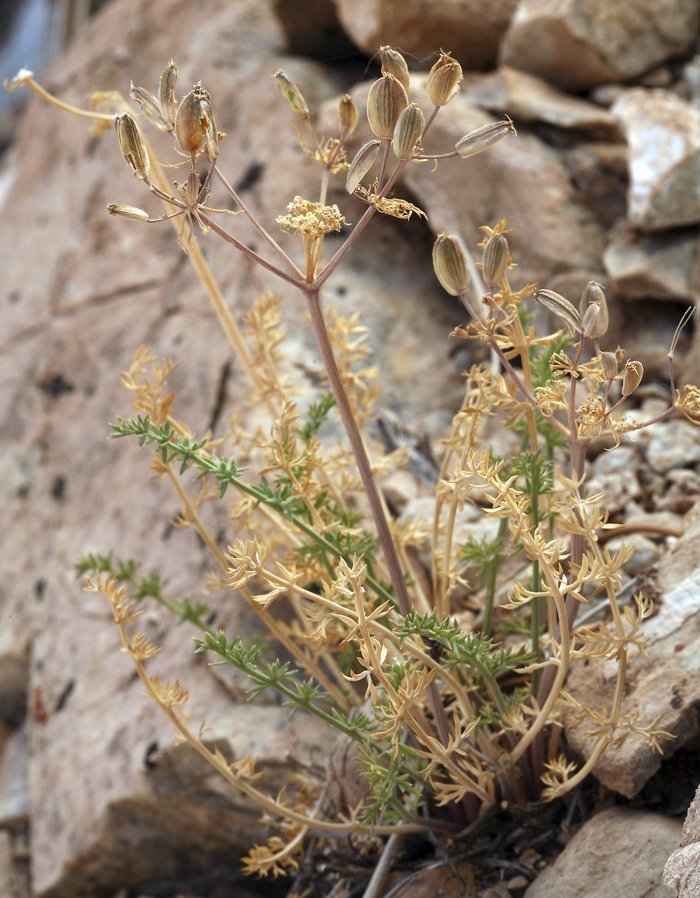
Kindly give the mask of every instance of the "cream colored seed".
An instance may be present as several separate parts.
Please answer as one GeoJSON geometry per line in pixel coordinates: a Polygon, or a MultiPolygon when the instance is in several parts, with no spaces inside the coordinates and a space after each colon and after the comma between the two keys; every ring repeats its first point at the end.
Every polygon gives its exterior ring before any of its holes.
{"type": "Polygon", "coordinates": [[[167,67],[162,74],[159,83],[158,97],[161,111],[165,119],[169,122],[171,127],[174,122],[177,110],[177,105],[174,92],[179,73],[175,63],[171,60],[167,67]]]}
{"type": "Polygon", "coordinates": [[[622,396],[626,397],[632,394],[640,384],[643,377],[644,370],[641,362],[634,360],[628,360],[625,365],[622,383],[622,396]]]}
{"type": "Polygon", "coordinates": [[[199,83],[183,98],[178,107],[175,119],[175,135],[181,149],[185,152],[193,154],[205,153],[211,158],[218,156],[218,137],[214,121],[209,94],[199,83]]]}
{"type": "Polygon", "coordinates": [[[342,138],[349,136],[354,132],[357,126],[359,118],[358,110],[356,104],[350,95],[346,94],[340,100],[338,106],[339,131],[342,138]]]}
{"type": "Polygon", "coordinates": [[[572,335],[582,333],[582,322],[581,317],[578,311],[568,299],[553,291],[545,289],[537,291],[535,295],[535,300],[564,321],[569,331],[572,335]]]}
{"type": "Polygon", "coordinates": [[[618,373],[618,360],[615,353],[607,351],[604,351],[599,353],[600,360],[602,369],[605,376],[608,380],[612,380],[618,373]]]}
{"type": "Polygon", "coordinates": [[[401,111],[394,129],[392,141],[392,148],[395,155],[400,159],[410,159],[414,156],[416,148],[422,136],[425,125],[425,120],[422,110],[415,104],[411,104],[401,111]]]}
{"type": "Polygon", "coordinates": [[[490,148],[510,134],[517,134],[515,127],[510,117],[505,120],[489,123],[474,130],[463,137],[455,144],[455,149],[461,158],[468,158],[490,148]]]}
{"type": "Polygon", "coordinates": [[[466,293],[469,286],[470,278],[465,254],[457,238],[446,234],[439,234],[433,246],[433,265],[437,278],[445,290],[452,295],[461,296],[466,293]]]}
{"type": "Polygon", "coordinates": [[[483,254],[483,277],[487,285],[491,288],[499,285],[510,262],[510,254],[507,239],[501,234],[494,234],[487,240],[483,254]]]}
{"type": "Polygon", "coordinates": [[[150,216],[145,210],[128,205],[120,204],[109,204],[107,207],[109,214],[124,217],[131,220],[135,220],[145,222],[149,221],[150,216]]]}
{"type": "Polygon", "coordinates": [[[601,284],[591,280],[583,291],[579,305],[579,310],[584,326],[584,332],[587,337],[597,339],[607,332],[609,325],[609,318],[607,302],[604,291],[601,284]]]}
{"type": "Polygon", "coordinates": [[[307,121],[310,117],[310,110],[301,92],[297,86],[287,75],[282,69],[278,69],[274,75],[283,96],[290,105],[294,112],[307,121]]]}
{"type": "Polygon", "coordinates": [[[409,91],[410,81],[410,76],[407,64],[401,53],[389,46],[381,46],[379,52],[382,75],[391,74],[401,82],[406,91],[409,91]]]}
{"type": "Polygon", "coordinates": [[[392,139],[396,123],[402,110],[408,106],[408,98],[402,83],[391,74],[387,74],[373,83],[369,91],[367,101],[367,117],[371,130],[377,138],[388,140],[392,139]]]}
{"type": "Polygon", "coordinates": [[[161,130],[167,130],[168,124],[162,114],[158,101],[154,95],[142,87],[135,87],[132,82],[130,89],[129,94],[139,105],[143,113],[152,125],[161,130]]]}
{"type": "Polygon", "coordinates": [[[457,94],[462,77],[462,69],[460,64],[448,54],[442,53],[439,59],[433,66],[428,76],[426,87],[426,91],[429,101],[435,106],[444,106],[457,94]]]}
{"type": "Polygon", "coordinates": [[[377,157],[381,145],[379,140],[374,139],[367,142],[360,148],[349,166],[346,179],[346,189],[349,194],[353,194],[361,182],[364,176],[369,171],[377,157]]]}
{"type": "Polygon", "coordinates": [[[150,161],[146,147],[135,119],[129,112],[115,115],[115,124],[120,150],[125,159],[132,169],[136,177],[143,180],[147,179],[150,172],[150,161]]]}

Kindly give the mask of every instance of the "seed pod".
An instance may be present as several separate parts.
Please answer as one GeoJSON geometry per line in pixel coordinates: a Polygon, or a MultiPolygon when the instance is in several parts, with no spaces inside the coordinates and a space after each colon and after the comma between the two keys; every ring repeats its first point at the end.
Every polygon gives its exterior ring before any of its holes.
{"type": "Polygon", "coordinates": [[[358,123],[358,111],[357,106],[351,96],[346,94],[339,100],[338,109],[338,115],[340,136],[342,140],[354,132],[358,123]]]}
{"type": "Polygon", "coordinates": [[[128,205],[118,204],[108,204],[107,209],[108,213],[112,215],[117,215],[131,220],[135,220],[145,222],[149,221],[150,217],[146,211],[139,208],[128,205]]]}
{"type": "Polygon", "coordinates": [[[400,159],[411,159],[422,136],[425,125],[425,119],[422,111],[416,104],[412,103],[401,111],[394,129],[392,141],[392,148],[396,156],[400,159]]]}
{"type": "Polygon", "coordinates": [[[158,100],[152,93],[141,87],[136,87],[131,83],[129,94],[139,105],[143,113],[152,125],[161,130],[168,130],[168,124],[162,114],[158,100]]]}
{"type": "Polygon", "coordinates": [[[283,96],[287,101],[295,113],[305,120],[310,119],[310,111],[301,92],[294,82],[291,81],[287,75],[282,69],[278,69],[274,75],[283,96]]]}
{"type": "Polygon", "coordinates": [[[511,119],[507,117],[505,121],[500,121],[489,123],[468,133],[455,144],[455,149],[461,158],[467,158],[482,152],[499,142],[509,134],[518,134],[511,119]]]}
{"type": "Polygon", "coordinates": [[[410,76],[407,64],[401,53],[389,46],[381,46],[379,52],[382,75],[391,74],[401,82],[406,91],[409,91],[410,81],[410,76]]]}
{"type": "Polygon", "coordinates": [[[622,383],[622,397],[626,397],[632,394],[640,384],[643,376],[644,370],[641,362],[634,360],[628,360],[625,365],[622,383]]]}
{"type": "Polygon", "coordinates": [[[150,161],[147,149],[135,119],[130,113],[115,114],[115,124],[120,150],[125,159],[132,169],[136,177],[143,180],[147,180],[150,170],[150,161]]]}
{"type": "Polygon", "coordinates": [[[209,94],[199,82],[182,100],[178,107],[175,118],[175,136],[180,147],[183,151],[192,155],[205,154],[211,158],[218,156],[218,135],[214,121],[209,94]]]}
{"type": "Polygon", "coordinates": [[[535,300],[564,321],[567,328],[572,335],[579,334],[583,331],[581,317],[578,311],[568,299],[553,291],[544,289],[536,291],[535,300]]]}
{"type": "Polygon", "coordinates": [[[614,352],[604,351],[599,353],[599,357],[604,375],[608,380],[612,380],[618,373],[618,360],[616,355],[614,352]]]}
{"type": "Polygon", "coordinates": [[[609,319],[607,303],[604,291],[601,284],[591,280],[584,289],[579,304],[579,309],[584,325],[584,335],[592,339],[597,339],[601,337],[608,331],[609,319]],[[588,327],[585,326],[588,315],[588,327]],[[596,311],[589,312],[590,308],[596,311]]]}
{"type": "Polygon", "coordinates": [[[491,288],[499,285],[511,260],[507,239],[501,234],[494,234],[489,237],[484,248],[482,273],[486,284],[491,288]]]}
{"type": "Polygon", "coordinates": [[[188,176],[184,191],[184,197],[189,209],[195,209],[198,203],[202,189],[202,187],[199,176],[196,171],[191,171],[188,176]]]}
{"type": "Polygon", "coordinates": [[[378,155],[381,144],[379,140],[374,139],[367,142],[360,148],[348,168],[346,180],[346,189],[349,194],[353,194],[362,181],[362,179],[372,166],[378,155]]]}
{"type": "Polygon", "coordinates": [[[433,265],[437,278],[445,290],[453,296],[461,296],[466,293],[469,286],[470,279],[466,256],[459,241],[456,237],[445,234],[439,234],[434,244],[432,253],[433,265]]]}
{"type": "Polygon", "coordinates": [[[459,85],[462,79],[462,69],[460,64],[448,54],[442,52],[439,58],[432,68],[427,78],[426,91],[429,101],[435,106],[442,106],[447,104],[459,90],[459,85]]]}
{"type": "Polygon", "coordinates": [[[371,129],[377,138],[388,140],[392,139],[395,126],[401,111],[408,106],[408,98],[402,83],[391,74],[387,74],[373,83],[369,91],[367,99],[367,117],[371,129]]]}
{"type": "Polygon", "coordinates": [[[179,73],[175,63],[171,60],[162,74],[159,82],[158,99],[162,115],[172,128],[177,111],[177,105],[174,92],[179,73]]]}
{"type": "Polygon", "coordinates": [[[605,334],[608,326],[607,309],[597,302],[592,302],[588,306],[582,319],[582,327],[583,335],[590,339],[597,340],[605,334]]]}

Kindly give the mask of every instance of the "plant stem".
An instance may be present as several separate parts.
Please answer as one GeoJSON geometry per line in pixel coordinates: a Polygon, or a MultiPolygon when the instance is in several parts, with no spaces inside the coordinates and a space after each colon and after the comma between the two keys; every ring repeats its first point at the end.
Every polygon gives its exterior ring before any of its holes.
{"type": "Polygon", "coordinates": [[[307,299],[312,326],[338,410],[351,446],[368,500],[382,550],[384,554],[391,582],[394,588],[397,603],[400,613],[405,616],[411,611],[411,605],[399,559],[388,524],[383,505],[361,435],[336,362],[321,305],[319,289],[311,286],[304,291],[307,299]]]}

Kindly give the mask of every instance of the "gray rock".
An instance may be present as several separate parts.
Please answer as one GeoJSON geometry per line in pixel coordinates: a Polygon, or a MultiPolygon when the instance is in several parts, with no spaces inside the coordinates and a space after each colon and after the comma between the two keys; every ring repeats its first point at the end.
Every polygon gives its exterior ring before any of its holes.
{"type": "Polygon", "coordinates": [[[697,228],[650,234],[640,234],[630,230],[616,233],[604,251],[603,260],[612,286],[616,292],[628,299],[667,299],[690,302],[695,302],[700,296],[700,286],[695,275],[695,271],[700,253],[700,241],[697,228]]]}
{"type": "Polygon", "coordinates": [[[623,4],[613,4],[603,0],[522,0],[502,43],[501,60],[504,64],[536,74],[576,93],[609,81],[627,81],[645,72],[664,60],[676,57],[692,46],[697,31],[700,12],[695,0],[632,0],[623,4]]]}
{"type": "Polygon", "coordinates": [[[612,895],[623,895],[627,898],[668,898],[661,881],[663,865],[676,844],[681,830],[681,822],[658,814],[628,810],[621,808],[611,808],[593,816],[571,840],[553,864],[542,872],[526,892],[526,898],[608,898],[612,895]]]}
{"type": "Polygon", "coordinates": [[[689,467],[700,461],[700,444],[698,443],[696,426],[685,420],[674,420],[662,422],[650,428],[646,454],[649,465],[656,471],[667,472],[675,469],[689,467]]]}
{"type": "Polygon", "coordinates": [[[654,231],[694,224],[700,220],[700,109],[666,91],[635,88],[627,91],[615,102],[611,111],[618,119],[626,135],[630,153],[629,164],[628,221],[632,227],[644,231],[654,231]]]}
{"type": "Polygon", "coordinates": [[[671,854],[664,868],[663,877],[663,882],[675,898],[699,898],[700,894],[700,786],[689,808],[687,816],[683,826],[680,847],[671,854]]]}

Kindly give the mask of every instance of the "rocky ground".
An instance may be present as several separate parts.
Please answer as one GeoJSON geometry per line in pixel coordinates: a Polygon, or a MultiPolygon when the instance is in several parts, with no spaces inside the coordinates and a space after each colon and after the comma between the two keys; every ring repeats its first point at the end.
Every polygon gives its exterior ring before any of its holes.
{"type": "MultiPolygon", "coordinates": [[[[174,499],[148,477],[141,454],[106,441],[107,423],[129,408],[117,377],[144,342],[183,361],[176,385],[182,417],[201,432],[237,407],[237,372],[185,258],[165,228],[139,229],[105,215],[106,203],[141,201],[112,135],[97,140],[83,123],[33,100],[24,113],[0,168],[1,237],[0,486],[5,523],[0,535],[0,896],[10,898],[145,898],[286,895],[291,884],[242,880],[237,859],[263,831],[254,809],[228,791],[173,738],[169,725],[146,700],[119,648],[109,611],[81,592],[71,571],[85,552],[110,550],[167,571],[174,594],[194,589],[205,563],[202,550],[173,551],[174,499]]],[[[429,264],[433,233],[455,231],[474,247],[481,226],[507,217],[519,276],[576,299],[590,278],[605,283],[611,311],[610,346],[622,344],[644,363],[648,384],[641,411],[650,414],[668,396],[667,351],[679,316],[700,297],[700,18],[697,0],[455,0],[427,13],[421,0],[205,0],[113,0],[89,23],[47,78],[47,86],[64,100],[82,105],[93,90],[128,90],[130,81],[152,87],[170,57],[177,61],[184,84],[202,80],[213,94],[219,127],[227,133],[220,164],[254,210],[269,224],[311,181],[271,74],[282,66],[299,85],[322,123],[345,91],[363,105],[379,44],[397,45],[417,69],[428,69],[438,48],[451,50],[466,70],[461,95],[438,118],[431,138],[439,148],[502,112],[514,119],[519,135],[460,168],[415,166],[401,186],[428,215],[428,223],[380,221],[330,287],[331,298],[362,313],[384,373],[382,403],[413,432],[437,440],[461,399],[463,359],[446,338],[465,313],[439,289],[429,264]]],[[[613,518],[629,524],[636,550],[629,576],[652,578],[660,610],[648,623],[649,656],[636,658],[630,671],[628,709],[658,716],[675,738],[661,759],[633,739],[607,756],[578,802],[520,821],[492,820],[472,840],[466,861],[418,845],[412,864],[396,864],[410,878],[388,885],[392,898],[430,894],[464,896],[700,896],[700,796],[689,806],[699,782],[700,634],[698,548],[700,541],[700,443],[693,425],[675,421],[590,460],[592,485],[606,491],[613,518]]],[[[215,723],[213,734],[238,755],[255,754],[272,789],[295,764],[321,766],[330,748],[328,734],[273,703],[252,705],[191,654],[191,634],[154,609],[146,623],[164,649],[161,674],[182,677],[196,699],[191,713],[215,723]]],[[[279,285],[208,237],[205,250],[238,317],[255,294],[279,285]]],[[[297,297],[283,295],[291,361],[303,364],[315,354],[297,297]]],[[[677,382],[700,382],[700,330],[686,329],[677,354],[677,382]]],[[[570,687],[580,691],[605,689],[606,670],[575,671],[570,687]]],[[[325,864],[359,863],[351,847],[325,864]]],[[[585,739],[570,735],[574,751],[586,755],[585,739]]]]}

